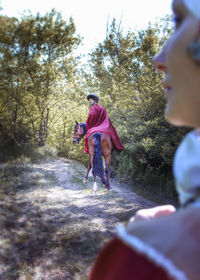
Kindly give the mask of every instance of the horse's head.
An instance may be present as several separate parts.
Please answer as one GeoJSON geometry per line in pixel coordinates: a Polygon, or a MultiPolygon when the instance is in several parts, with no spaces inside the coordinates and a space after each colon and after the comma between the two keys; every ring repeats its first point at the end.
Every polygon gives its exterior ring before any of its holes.
{"type": "Polygon", "coordinates": [[[73,143],[79,143],[80,141],[86,133],[87,132],[86,129],[86,124],[84,123],[78,123],[76,120],[76,124],[74,128],[73,143]]]}

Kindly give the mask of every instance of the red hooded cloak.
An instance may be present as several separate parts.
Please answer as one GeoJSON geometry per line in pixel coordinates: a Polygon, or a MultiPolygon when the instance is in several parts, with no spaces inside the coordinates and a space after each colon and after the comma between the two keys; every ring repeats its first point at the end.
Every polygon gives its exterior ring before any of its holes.
{"type": "Polygon", "coordinates": [[[85,139],[84,153],[88,153],[87,144],[87,139],[92,133],[97,132],[101,132],[106,134],[110,136],[112,141],[114,145],[117,150],[122,150],[123,148],[117,133],[108,116],[108,114],[106,110],[101,106],[97,104],[95,104],[90,108],[88,116],[86,123],[87,133],[85,139]]]}

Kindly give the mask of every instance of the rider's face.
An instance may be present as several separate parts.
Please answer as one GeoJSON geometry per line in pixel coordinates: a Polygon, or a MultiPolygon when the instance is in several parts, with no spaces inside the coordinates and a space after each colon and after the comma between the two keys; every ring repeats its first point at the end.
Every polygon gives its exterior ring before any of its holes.
{"type": "Polygon", "coordinates": [[[173,0],[173,8],[176,25],[175,31],[163,49],[154,59],[154,63],[157,69],[162,71],[165,73],[164,86],[167,99],[167,106],[165,112],[166,117],[169,122],[176,125],[196,127],[200,126],[200,115],[199,111],[200,105],[200,67],[197,66],[187,51],[188,46],[194,41],[198,34],[199,26],[199,21],[188,9],[182,0],[173,0]]]}
{"type": "Polygon", "coordinates": [[[94,99],[90,98],[89,101],[90,106],[91,106],[97,103],[96,102],[94,99]]]}

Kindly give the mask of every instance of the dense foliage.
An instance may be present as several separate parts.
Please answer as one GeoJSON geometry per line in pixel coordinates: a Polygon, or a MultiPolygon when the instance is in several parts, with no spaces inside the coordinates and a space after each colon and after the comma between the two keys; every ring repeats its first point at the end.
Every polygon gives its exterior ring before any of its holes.
{"type": "Polygon", "coordinates": [[[185,129],[174,128],[167,123],[164,118],[165,99],[163,95],[162,80],[162,75],[153,68],[152,61],[153,57],[163,45],[171,32],[169,19],[167,18],[157,24],[153,25],[149,25],[147,29],[135,33],[129,32],[124,36],[114,20],[108,32],[107,37],[103,43],[99,44],[95,51],[91,55],[91,64],[96,82],[96,90],[100,92],[103,105],[108,109],[110,117],[118,131],[125,148],[120,154],[115,153],[113,159],[113,163],[116,173],[125,179],[131,179],[136,183],[143,183],[147,186],[153,186],[157,191],[167,187],[173,190],[172,171],[172,162],[175,150],[186,131],[185,129]]]}
{"type": "Polygon", "coordinates": [[[24,16],[20,21],[15,18],[0,17],[0,70],[0,85],[1,95],[0,112],[1,142],[7,141],[14,142],[20,145],[30,142],[43,146],[49,137],[51,138],[52,128],[60,122],[60,118],[64,123],[62,112],[64,107],[70,108],[74,105],[69,105],[71,99],[75,102],[76,96],[75,67],[77,63],[72,55],[72,51],[77,47],[80,42],[80,38],[75,35],[75,24],[71,18],[68,24],[63,21],[60,14],[53,10],[45,16],[24,16]]]}
{"type": "Polygon", "coordinates": [[[171,165],[175,150],[186,130],[172,127],[164,119],[165,100],[162,93],[162,75],[154,70],[152,59],[165,42],[171,30],[168,18],[161,20],[156,24],[150,25],[144,30],[124,33],[114,19],[108,30],[105,40],[96,47],[90,55],[87,67],[81,64],[80,59],[74,56],[74,51],[81,42],[80,36],[76,35],[75,23],[71,17],[67,24],[56,11],[52,11],[44,16],[24,16],[20,19],[0,16],[0,144],[24,146],[28,144],[33,144],[38,146],[49,145],[57,148],[60,154],[72,158],[78,159],[86,163],[89,157],[83,153],[83,140],[80,146],[73,146],[72,141],[73,128],[76,121],[83,122],[87,119],[88,107],[86,97],[88,93],[96,92],[100,97],[100,104],[106,108],[124,146],[124,150],[120,153],[113,153],[112,162],[112,170],[122,178],[132,180],[137,183],[153,186],[155,189],[173,185],[171,165]]]}

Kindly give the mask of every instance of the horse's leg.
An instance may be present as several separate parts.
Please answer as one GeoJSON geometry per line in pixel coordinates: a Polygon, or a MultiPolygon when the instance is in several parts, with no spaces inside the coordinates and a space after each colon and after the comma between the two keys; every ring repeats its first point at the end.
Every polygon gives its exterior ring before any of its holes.
{"type": "Polygon", "coordinates": [[[111,158],[110,154],[108,155],[106,155],[105,160],[106,168],[105,166],[106,180],[106,186],[109,190],[110,188],[110,158],[111,158]]]}
{"type": "Polygon", "coordinates": [[[92,171],[93,175],[93,195],[96,193],[98,186],[96,182],[96,176],[95,172],[92,171]]]}
{"type": "Polygon", "coordinates": [[[103,153],[102,155],[102,144],[101,146],[102,140],[102,134],[98,132],[98,133],[93,134],[94,144],[94,153],[93,168],[95,173],[96,173],[95,175],[99,177],[101,181],[101,182],[105,187],[106,183],[106,179],[104,177],[103,158],[102,160],[103,153]]]}
{"type": "Polygon", "coordinates": [[[103,154],[105,161],[105,168],[106,182],[105,186],[108,190],[111,189],[110,184],[110,164],[112,148],[112,143],[109,136],[105,135],[104,136],[103,138],[102,136],[102,140],[101,145],[103,154]]]}
{"type": "MultiPolygon", "coordinates": [[[[93,169],[92,167],[93,180],[93,194],[94,196],[97,190],[98,186],[96,182],[96,174],[94,170],[94,167],[93,169]]],[[[93,168],[93,162],[94,155],[91,155],[91,159],[92,165],[93,168]]]]}
{"type": "Polygon", "coordinates": [[[96,175],[96,173],[93,167],[94,153],[94,140],[92,136],[93,135],[89,136],[88,141],[88,150],[90,158],[90,168],[92,168],[93,180],[93,194],[95,194],[97,190],[96,175]]]}
{"type": "Polygon", "coordinates": [[[91,169],[91,163],[89,162],[86,174],[83,180],[83,183],[86,183],[88,180],[88,176],[91,169]]]}

